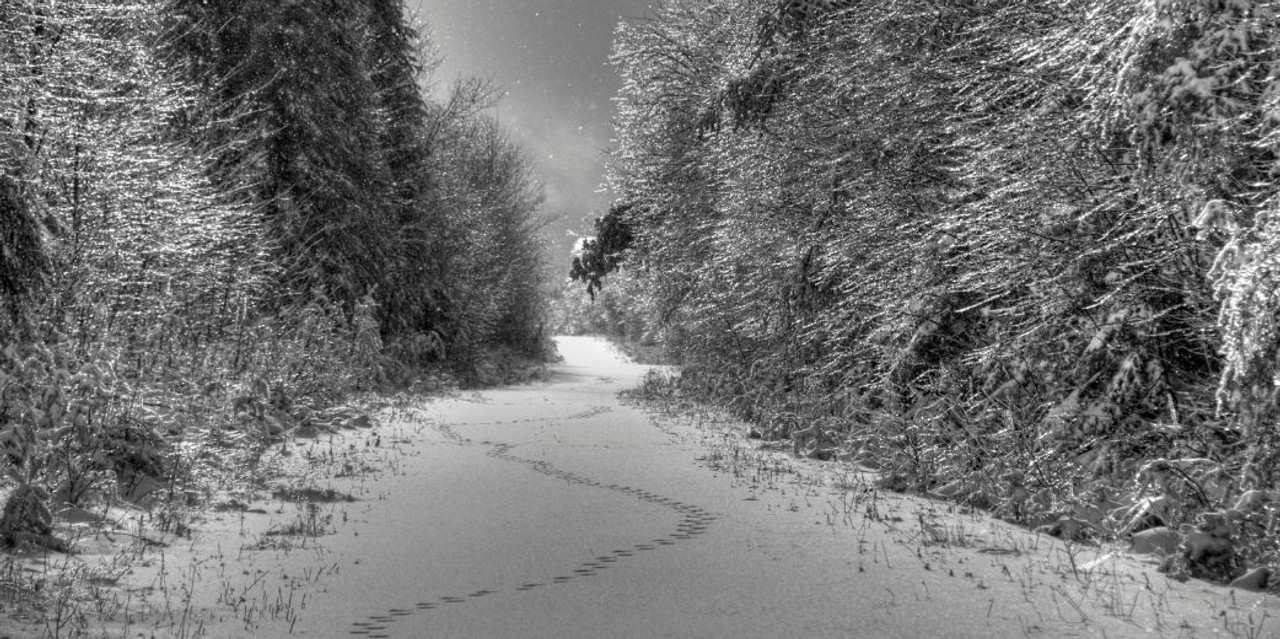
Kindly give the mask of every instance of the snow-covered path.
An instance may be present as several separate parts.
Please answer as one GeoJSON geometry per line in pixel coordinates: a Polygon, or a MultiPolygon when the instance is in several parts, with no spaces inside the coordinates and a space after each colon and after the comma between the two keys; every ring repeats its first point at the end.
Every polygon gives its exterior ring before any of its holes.
{"type": "MultiPolygon", "coordinates": [[[[429,423],[408,446],[398,472],[382,478],[333,534],[321,538],[314,557],[295,551],[291,560],[336,568],[286,620],[257,622],[253,636],[480,638],[729,638],[1102,636],[1267,636],[1277,630],[1275,602],[1254,595],[1226,598],[1225,591],[1202,584],[1172,584],[1151,567],[1129,558],[1112,557],[1090,564],[1100,552],[1074,549],[982,517],[947,514],[946,506],[874,491],[854,481],[838,486],[723,458],[714,469],[706,464],[708,434],[689,425],[658,427],[650,416],[617,400],[618,390],[635,385],[647,369],[622,362],[602,341],[568,337],[559,343],[566,359],[549,383],[479,393],[428,405],[429,423]]],[[[207,636],[246,636],[243,623],[206,625],[207,636]]]]}

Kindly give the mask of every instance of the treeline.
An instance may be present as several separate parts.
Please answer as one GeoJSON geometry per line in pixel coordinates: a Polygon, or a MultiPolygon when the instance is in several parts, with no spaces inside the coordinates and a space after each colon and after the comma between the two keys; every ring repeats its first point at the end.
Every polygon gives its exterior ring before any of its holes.
{"type": "MultiPolygon", "coordinates": [[[[765,437],[793,437],[798,450],[823,454],[849,452],[883,467],[898,483],[992,505],[1025,520],[1084,532],[1125,533],[1154,525],[1193,522],[1197,514],[1231,507],[1246,491],[1280,486],[1280,428],[1276,428],[1280,293],[1278,13],[1280,4],[1268,0],[1058,1],[667,0],[649,20],[623,24],[616,35],[614,62],[621,75],[619,145],[611,158],[611,186],[622,204],[600,219],[601,234],[574,265],[577,278],[604,285],[588,315],[596,327],[663,347],[683,365],[682,391],[718,400],[759,424],[765,437]]],[[[1256,556],[1276,562],[1276,508],[1259,513],[1236,510],[1212,535],[1248,535],[1256,556]]],[[[1222,577],[1239,569],[1230,557],[1214,564],[1222,577]]]]}
{"type": "Polygon", "coordinates": [[[312,412],[353,391],[412,384],[422,370],[448,367],[469,381],[495,381],[512,356],[543,356],[543,247],[539,238],[540,193],[521,151],[485,113],[496,93],[480,82],[460,82],[441,102],[424,97],[435,61],[398,0],[241,0],[115,0],[91,3],[48,0],[0,0],[0,438],[6,454],[0,464],[16,484],[75,503],[99,489],[142,476],[168,477],[181,443],[224,431],[266,436],[320,419],[312,412]]]}

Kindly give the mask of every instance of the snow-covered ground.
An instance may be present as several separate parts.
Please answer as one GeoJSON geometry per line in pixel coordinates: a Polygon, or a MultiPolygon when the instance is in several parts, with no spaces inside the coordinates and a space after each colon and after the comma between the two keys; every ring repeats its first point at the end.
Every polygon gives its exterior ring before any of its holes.
{"type": "Polygon", "coordinates": [[[1278,636],[1280,608],[1273,597],[1169,580],[1148,561],[1109,550],[1067,545],[982,516],[957,514],[944,504],[877,491],[864,476],[834,464],[795,461],[784,454],[759,451],[727,423],[654,417],[619,401],[617,391],[636,385],[648,368],[623,362],[602,340],[563,337],[558,344],[566,360],[547,383],[477,393],[387,412],[376,430],[298,443],[284,450],[302,484],[350,493],[358,500],[311,506],[263,502],[198,523],[194,540],[151,551],[115,589],[135,595],[131,609],[150,612],[116,628],[121,635],[235,637],[257,636],[490,638],[823,637],[1139,637],[1278,636]],[[320,537],[264,534],[290,527],[324,530],[320,537]],[[349,466],[362,456],[381,471],[367,472],[349,466]]]}

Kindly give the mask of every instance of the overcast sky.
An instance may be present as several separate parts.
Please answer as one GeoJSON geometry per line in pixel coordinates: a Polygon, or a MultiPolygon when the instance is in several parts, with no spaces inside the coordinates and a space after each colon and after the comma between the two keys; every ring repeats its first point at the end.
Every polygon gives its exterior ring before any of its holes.
{"type": "Polygon", "coordinates": [[[535,161],[535,166],[547,194],[546,212],[558,219],[551,229],[567,252],[572,243],[566,231],[589,231],[585,218],[594,218],[606,209],[612,197],[599,191],[602,177],[602,153],[613,136],[610,121],[614,111],[611,100],[619,84],[608,62],[613,30],[620,18],[643,16],[652,0],[409,0],[410,6],[429,27],[445,62],[437,76],[437,84],[447,85],[460,75],[489,78],[508,92],[496,112],[502,122],[535,161]]]}

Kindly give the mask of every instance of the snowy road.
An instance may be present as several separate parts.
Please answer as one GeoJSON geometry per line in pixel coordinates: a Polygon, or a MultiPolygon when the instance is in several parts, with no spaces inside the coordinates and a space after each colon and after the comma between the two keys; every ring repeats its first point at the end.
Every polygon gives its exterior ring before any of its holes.
{"type": "MultiPolygon", "coordinates": [[[[796,474],[722,461],[717,470],[707,467],[705,438],[717,436],[688,426],[660,428],[642,411],[618,403],[617,392],[638,382],[646,369],[621,362],[601,341],[573,337],[560,341],[565,360],[550,383],[491,391],[429,405],[430,423],[410,445],[398,473],[379,480],[377,489],[333,534],[322,538],[315,562],[340,567],[285,624],[260,623],[255,636],[292,635],[313,637],[574,638],[986,637],[1267,636],[1277,629],[1275,604],[1256,595],[1227,598],[1224,591],[1201,584],[1178,584],[1133,559],[1111,557],[1063,545],[984,518],[947,514],[945,506],[870,491],[865,485],[826,486],[796,474]]],[[[205,627],[208,636],[238,636],[233,625],[205,627]]]]}

